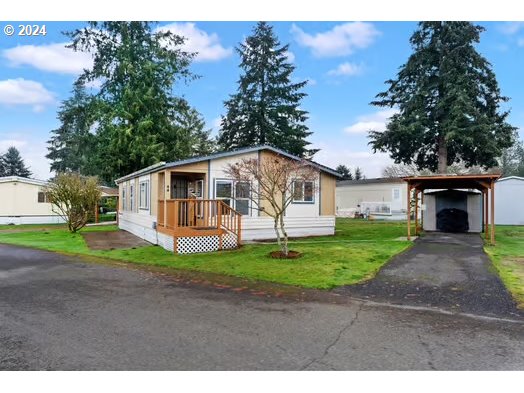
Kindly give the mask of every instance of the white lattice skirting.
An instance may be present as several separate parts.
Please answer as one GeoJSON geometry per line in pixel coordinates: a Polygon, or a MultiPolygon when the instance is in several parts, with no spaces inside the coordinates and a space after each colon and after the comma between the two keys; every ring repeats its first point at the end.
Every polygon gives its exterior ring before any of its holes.
{"type": "MultiPolygon", "coordinates": [[[[182,254],[199,253],[217,251],[219,250],[219,244],[220,240],[218,235],[213,235],[209,236],[177,237],[177,253],[182,254]]],[[[222,249],[233,249],[237,247],[237,236],[231,233],[222,234],[222,249]]]]}

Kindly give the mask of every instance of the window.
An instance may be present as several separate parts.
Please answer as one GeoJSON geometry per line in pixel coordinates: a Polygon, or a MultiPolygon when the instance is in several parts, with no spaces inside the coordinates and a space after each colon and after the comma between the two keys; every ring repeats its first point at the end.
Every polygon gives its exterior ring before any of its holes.
{"type": "Polygon", "coordinates": [[[232,193],[233,187],[233,181],[229,180],[217,180],[215,186],[215,198],[221,200],[228,205],[231,206],[232,193]]]}
{"type": "Polygon", "coordinates": [[[50,201],[47,193],[43,192],[38,192],[38,203],[50,203],[50,201]]]}
{"type": "Polygon", "coordinates": [[[237,182],[235,185],[235,208],[240,214],[245,215],[249,215],[250,189],[250,182],[237,182]]]}
{"type": "Polygon", "coordinates": [[[127,210],[127,201],[126,196],[127,198],[126,187],[128,187],[124,184],[122,188],[122,209],[123,211],[127,210]]]}
{"type": "Polygon", "coordinates": [[[129,194],[130,200],[130,211],[134,211],[134,184],[130,184],[130,190],[129,194]]]}
{"type": "Polygon", "coordinates": [[[400,188],[393,188],[393,200],[400,200],[400,188]]]}
{"type": "Polygon", "coordinates": [[[147,180],[148,181],[143,181],[139,183],[139,208],[144,210],[148,210],[149,208],[149,181],[147,180]]]}
{"type": "Polygon", "coordinates": [[[293,184],[293,203],[314,203],[314,181],[295,180],[293,184]]]}

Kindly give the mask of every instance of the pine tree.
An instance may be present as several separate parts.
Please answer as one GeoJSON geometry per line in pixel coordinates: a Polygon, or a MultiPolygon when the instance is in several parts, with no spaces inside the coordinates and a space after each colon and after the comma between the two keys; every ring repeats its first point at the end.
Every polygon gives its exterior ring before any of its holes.
{"type": "Polygon", "coordinates": [[[340,174],[342,175],[342,180],[352,180],[353,178],[353,176],[349,168],[345,165],[341,164],[342,165],[338,165],[335,170],[340,174]]]}
{"type": "Polygon", "coordinates": [[[497,165],[497,160],[503,149],[512,145],[516,129],[506,122],[509,111],[500,111],[500,104],[506,102],[509,98],[502,96],[490,63],[476,51],[475,46],[479,41],[484,28],[468,22],[437,22],[419,22],[419,27],[410,40],[414,52],[399,71],[396,79],[386,81],[389,86],[388,90],[377,95],[377,100],[371,103],[381,107],[397,108],[399,112],[392,116],[384,132],[370,131],[370,144],[374,151],[388,151],[396,163],[415,164],[419,170],[424,169],[445,173],[448,165],[461,161],[468,167],[478,165],[488,168],[497,165]]]}
{"type": "Polygon", "coordinates": [[[292,154],[302,157],[310,157],[318,150],[306,149],[310,144],[306,139],[311,133],[305,123],[309,114],[300,108],[301,101],[307,94],[301,91],[308,82],[291,83],[291,76],[296,67],[288,61],[287,54],[290,45],[281,45],[271,26],[265,22],[260,22],[254,27],[252,35],[236,48],[241,60],[240,67],[242,71],[238,84],[237,92],[225,102],[226,115],[222,117],[221,128],[218,141],[222,148],[227,150],[244,147],[267,144],[280,148],[292,154]]]}
{"type": "Polygon", "coordinates": [[[86,28],[78,29],[67,34],[72,41],[71,48],[93,54],[94,61],[92,68],[84,70],[77,82],[82,83],[104,80],[100,90],[96,95],[96,163],[100,176],[107,182],[124,175],[163,160],[175,160],[187,157],[187,151],[176,149],[185,145],[180,140],[176,119],[181,100],[173,95],[173,90],[177,81],[193,79],[193,75],[189,70],[189,65],[195,54],[183,51],[184,38],[168,31],[154,30],[154,23],[133,21],[119,22],[90,22],[86,28]]]}
{"type": "Polygon", "coordinates": [[[50,131],[53,135],[48,142],[48,153],[45,157],[51,160],[51,170],[58,172],[66,172],[71,171],[78,172],[84,175],[90,174],[95,171],[94,166],[94,162],[96,153],[95,144],[95,135],[90,132],[95,120],[94,99],[87,93],[82,83],[76,81],[71,97],[63,101],[57,116],[61,124],[57,129],[50,131]]]}
{"type": "Polygon", "coordinates": [[[26,166],[18,150],[14,146],[9,148],[2,158],[2,163],[4,174],[4,176],[16,176],[28,178],[33,174],[26,166]]]}
{"type": "Polygon", "coordinates": [[[365,177],[360,167],[357,166],[355,169],[354,174],[354,179],[357,180],[365,179],[365,177]]]}

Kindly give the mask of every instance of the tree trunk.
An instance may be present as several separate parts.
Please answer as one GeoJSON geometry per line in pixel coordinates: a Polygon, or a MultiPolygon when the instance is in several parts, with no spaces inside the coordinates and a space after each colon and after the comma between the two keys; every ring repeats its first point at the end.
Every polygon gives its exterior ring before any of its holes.
{"type": "Polygon", "coordinates": [[[283,239],[282,245],[281,246],[281,250],[283,254],[287,257],[288,253],[288,235],[285,229],[284,220],[284,218],[282,214],[280,217],[280,229],[282,233],[283,239]]]}
{"type": "Polygon", "coordinates": [[[279,247],[282,251],[282,245],[280,233],[278,227],[279,218],[278,215],[274,217],[274,228],[277,238],[277,242],[279,246],[279,247]]]}
{"type": "Polygon", "coordinates": [[[441,174],[446,174],[447,172],[447,147],[445,137],[444,135],[439,135],[438,140],[438,173],[441,174]]]}

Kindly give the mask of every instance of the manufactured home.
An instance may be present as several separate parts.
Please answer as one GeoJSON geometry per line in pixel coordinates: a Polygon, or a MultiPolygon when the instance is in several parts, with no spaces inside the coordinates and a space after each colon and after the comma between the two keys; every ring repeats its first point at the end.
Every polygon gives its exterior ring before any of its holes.
{"type": "Polygon", "coordinates": [[[496,183],[495,194],[495,223],[498,225],[524,225],[524,177],[512,176],[499,179],[496,183]]]}
{"type": "MultiPolygon", "coordinates": [[[[236,163],[243,159],[256,159],[261,162],[276,156],[291,160],[299,160],[299,158],[270,146],[258,146],[167,163],[162,162],[130,174],[116,180],[119,190],[119,227],[165,249],[179,253],[205,252],[237,247],[243,241],[275,238],[273,219],[260,209],[268,201],[261,201],[255,206],[250,199],[249,190],[257,185],[247,186],[228,177],[226,171],[228,165],[236,163]]],[[[335,228],[335,184],[339,174],[331,168],[309,161],[318,173],[314,181],[295,180],[293,200],[286,211],[285,223],[288,234],[293,237],[333,235],[335,228]]]]}
{"type": "Polygon", "coordinates": [[[377,219],[400,220],[405,220],[406,216],[407,190],[405,182],[400,178],[374,178],[372,179],[346,180],[337,182],[336,187],[336,214],[339,216],[353,217],[358,213],[377,219]]]}
{"type": "Polygon", "coordinates": [[[45,181],[14,176],[0,177],[0,224],[42,224],[61,223],[65,221],[57,214],[53,211],[51,203],[48,201],[47,196],[44,191],[47,182],[45,181]]]}

